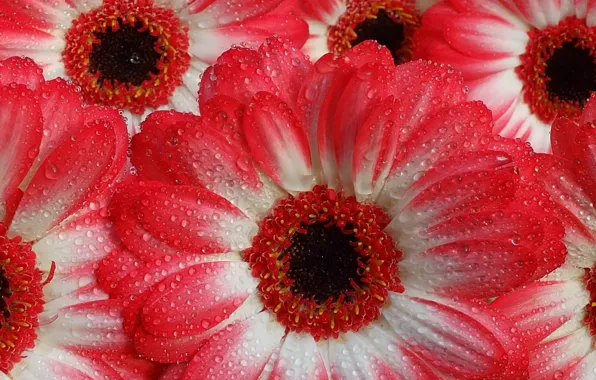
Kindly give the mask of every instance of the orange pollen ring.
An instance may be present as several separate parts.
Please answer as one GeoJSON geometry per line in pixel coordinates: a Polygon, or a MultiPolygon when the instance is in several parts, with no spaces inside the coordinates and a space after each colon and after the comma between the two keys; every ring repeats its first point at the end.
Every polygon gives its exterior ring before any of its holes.
{"type": "MultiPolygon", "coordinates": [[[[596,60],[596,28],[587,27],[586,20],[571,16],[562,20],[556,25],[549,26],[544,29],[538,29],[534,28],[528,32],[529,40],[525,53],[520,56],[521,63],[515,70],[524,85],[522,90],[524,98],[532,113],[545,123],[550,123],[557,117],[562,116],[573,118],[580,115],[583,107],[583,101],[562,99],[548,90],[549,82],[553,81],[546,73],[548,60],[565,44],[573,43],[575,47],[584,51],[596,60]]],[[[566,74],[575,75],[571,66],[566,74]]]]}
{"type": "Polygon", "coordinates": [[[32,243],[23,243],[20,237],[10,239],[5,236],[6,230],[5,226],[0,223],[0,264],[2,281],[0,283],[0,305],[2,309],[0,316],[0,371],[7,373],[22,359],[22,355],[25,350],[34,347],[37,336],[36,330],[39,325],[38,316],[43,310],[43,294],[42,273],[36,266],[36,256],[31,247],[32,243]]]}
{"type": "Polygon", "coordinates": [[[128,108],[134,113],[141,114],[147,108],[154,108],[168,103],[168,99],[177,87],[182,84],[182,76],[190,66],[188,30],[181,25],[173,10],[164,8],[154,7],[151,0],[104,0],[101,7],[82,14],[75,20],[65,36],[66,46],[62,53],[62,57],[67,73],[72,80],[82,88],[84,96],[89,103],[100,103],[122,108],[128,108]],[[149,78],[137,85],[112,79],[103,80],[101,71],[92,69],[90,56],[94,47],[101,42],[98,38],[98,34],[116,32],[125,25],[137,29],[139,33],[147,31],[156,38],[154,49],[160,56],[156,64],[157,74],[149,73],[149,78]]]}
{"type": "Polygon", "coordinates": [[[356,331],[377,319],[390,291],[397,292],[405,291],[398,277],[398,265],[402,255],[389,235],[383,231],[391,219],[378,207],[357,202],[355,198],[322,186],[315,186],[313,190],[283,199],[261,223],[259,233],[254,237],[252,247],[243,252],[244,260],[249,263],[254,277],[260,280],[258,288],[264,306],[275,314],[278,321],[289,330],[310,333],[316,340],[338,337],[341,332],[356,331]],[[290,249],[294,235],[307,233],[306,229],[316,223],[323,224],[325,228],[336,227],[351,237],[353,250],[358,255],[359,281],[350,280],[351,289],[321,302],[292,291],[294,281],[288,274],[290,270],[290,249]]]}
{"type": "Polygon", "coordinates": [[[421,24],[421,18],[418,11],[416,10],[414,2],[409,0],[375,0],[353,1],[348,0],[347,8],[345,12],[339,19],[336,24],[330,27],[328,34],[328,47],[330,51],[336,54],[340,54],[353,47],[355,42],[359,37],[356,31],[359,25],[368,20],[376,19],[380,11],[385,11],[390,18],[397,24],[402,24],[404,29],[404,36],[399,49],[391,52],[394,57],[399,57],[399,63],[407,62],[411,60],[413,53],[413,44],[414,34],[421,24]]]}

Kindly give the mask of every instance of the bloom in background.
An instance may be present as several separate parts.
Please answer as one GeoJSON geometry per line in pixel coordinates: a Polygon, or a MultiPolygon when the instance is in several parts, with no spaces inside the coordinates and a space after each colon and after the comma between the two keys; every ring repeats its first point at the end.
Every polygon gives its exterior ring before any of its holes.
{"type": "Polygon", "coordinates": [[[304,55],[284,41],[271,38],[258,51],[237,47],[223,54],[203,78],[200,100],[202,117],[165,110],[151,114],[132,141],[132,160],[139,177],[119,190],[109,209],[123,245],[122,251],[108,256],[98,268],[98,281],[113,299],[129,301],[124,313],[125,328],[134,338],[137,352],[153,360],[169,364],[165,379],[247,378],[325,379],[330,378],[413,378],[438,379],[442,374],[456,378],[521,378],[528,363],[515,329],[508,321],[470,300],[497,296],[552,271],[564,261],[563,228],[543,205],[544,195],[528,183],[532,151],[524,144],[491,135],[491,113],[479,102],[464,102],[465,90],[461,76],[451,68],[421,61],[395,66],[390,51],[368,41],[337,57],[327,54],[312,66],[304,55]]]}
{"type": "Polygon", "coordinates": [[[303,49],[314,61],[329,52],[340,54],[350,48],[366,40],[374,40],[388,48],[394,58],[396,64],[407,62],[412,58],[412,46],[414,34],[420,25],[421,19],[421,14],[438,0],[306,0],[300,2],[299,12],[309,24],[310,36],[303,49]]]}
{"type": "Polygon", "coordinates": [[[596,201],[596,185],[595,160],[596,128],[592,121],[596,119],[596,98],[592,96],[578,124],[564,118],[558,119],[553,123],[552,142],[554,156],[539,157],[537,169],[544,180],[545,188],[556,202],[554,210],[564,223],[566,230],[565,242],[569,252],[565,265],[539,281],[497,299],[491,307],[513,318],[530,348],[530,379],[593,379],[596,372],[596,351],[593,344],[596,330],[596,211],[593,206],[596,201]]]}
{"type": "Polygon", "coordinates": [[[423,24],[417,36],[415,56],[448,63],[461,70],[470,89],[469,98],[483,100],[492,111],[495,121],[494,132],[509,137],[517,137],[530,142],[536,151],[550,152],[550,126],[556,116],[577,117],[590,95],[596,88],[596,20],[591,15],[596,9],[594,4],[586,0],[570,1],[521,1],[477,0],[464,2],[452,0],[446,0],[429,9],[423,17],[423,24]]]}
{"type": "Polygon", "coordinates": [[[201,72],[232,44],[258,44],[275,33],[290,39],[300,47],[307,40],[308,30],[305,22],[295,17],[273,12],[283,0],[215,0],[211,1],[163,0],[76,0],[72,1],[34,0],[3,0],[0,6],[1,21],[0,26],[0,58],[16,55],[30,56],[43,67],[46,78],[66,77],[81,87],[86,102],[93,104],[106,104],[125,110],[133,131],[143,115],[158,107],[197,113],[196,96],[201,72]]]}
{"type": "Polygon", "coordinates": [[[116,300],[111,300],[95,285],[94,267],[114,246],[114,235],[105,209],[115,178],[121,174],[126,160],[127,138],[125,122],[116,111],[95,106],[84,108],[79,94],[73,86],[60,79],[44,82],[40,68],[28,59],[13,58],[0,62],[0,142],[0,269],[0,378],[19,379],[150,379],[156,377],[155,366],[136,357],[131,349],[130,341],[123,333],[119,314],[122,304],[116,300]]]}

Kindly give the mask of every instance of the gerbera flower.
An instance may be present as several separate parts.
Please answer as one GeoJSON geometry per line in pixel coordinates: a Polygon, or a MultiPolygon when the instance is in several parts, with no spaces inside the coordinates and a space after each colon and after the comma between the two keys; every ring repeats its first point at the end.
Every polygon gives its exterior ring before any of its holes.
{"type": "Polygon", "coordinates": [[[130,341],[122,331],[122,322],[119,315],[123,305],[116,300],[109,300],[95,284],[94,266],[117,245],[105,208],[115,178],[121,173],[126,160],[127,138],[125,122],[116,111],[99,107],[82,107],[82,99],[73,86],[60,79],[44,82],[40,68],[29,59],[13,58],[0,62],[0,142],[0,269],[0,377],[14,379],[149,379],[156,376],[155,366],[132,355],[130,341]]]}
{"type": "Polygon", "coordinates": [[[350,48],[366,40],[374,40],[388,48],[394,58],[396,64],[409,61],[412,57],[412,46],[414,34],[420,25],[421,19],[421,14],[438,0],[306,0],[300,2],[300,13],[309,24],[310,37],[304,47],[304,51],[314,60],[329,52],[340,54],[350,48]]]}
{"type": "Polygon", "coordinates": [[[544,180],[545,188],[552,196],[556,203],[554,209],[566,226],[565,242],[569,252],[565,265],[539,281],[499,298],[492,304],[493,308],[508,315],[514,320],[531,348],[529,369],[531,379],[593,379],[596,372],[596,351],[593,344],[596,333],[596,223],[596,211],[593,206],[596,201],[595,151],[596,135],[595,121],[596,98],[592,96],[578,124],[566,118],[557,119],[553,125],[552,140],[553,152],[556,156],[545,156],[540,158],[537,168],[544,180]]]}
{"type": "Polygon", "coordinates": [[[425,13],[416,44],[417,48],[416,56],[448,63],[461,70],[470,89],[469,98],[483,100],[493,112],[495,120],[495,132],[508,137],[517,137],[530,142],[536,151],[550,152],[550,126],[557,116],[577,117],[590,95],[596,88],[596,31],[593,16],[594,4],[586,0],[570,1],[522,1],[476,0],[467,2],[448,0],[435,5],[425,13]]]}
{"type": "Polygon", "coordinates": [[[565,259],[561,225],[540,207],[541,192],[518,192],[531,150],[523,144],[491,136],[491,113],[479,102],[464,102],[465,90],[461,76],[451,68],[421,61],[395,66],[388,50],[368,41],[335,58],[329,53],[312,67],[307,58],[284,41],[272,39],[256,51],[237,47],[223,54],[202,78],[201,117],[169,111],[150,114],[132,143],[132,161],[140,178],[119,190],[109,209],[126,251],[106,257],[98,272],[99,281],[111,297],[129,302],[124,314],[126,330],[134,336],[137,352],[153,360],[169,364],[167,379],[250,378],[439,378],[439,373],[457,378],[513,378],[524,373],[526,360],[514,328],[505,320],[468,300],[495,296],[554,270],[565,259]]]}
{"type": "Polygon", "coordinates": [[[66,77],[81,87],[85,100],[91,104],[106,104],[125,110],[134,130],[143,115],[158,107],[196,113],[196,95],[201,73],[219,55],[233,44],[259,44],[265,38],[275,34],[289,38],[300,47],[309,35],[306,23],[298,18],[273,12],[282,0],[216,0],[212,1],[118,0],[65,1],[41,0],[3,0],[0,6],[1,21],[0,26],[0,58],[16,55],[30,56],[43,66],[45,78],[66,77]]]}

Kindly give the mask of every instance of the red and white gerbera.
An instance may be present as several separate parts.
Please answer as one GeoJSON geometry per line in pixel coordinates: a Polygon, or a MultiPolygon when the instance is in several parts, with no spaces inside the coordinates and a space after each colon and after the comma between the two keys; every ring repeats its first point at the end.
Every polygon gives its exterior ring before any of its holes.
{"type": "Polygon", "coordinates": [[[537,169],[544,180],[545,188],[556,202],[553,210],[563,222],[566,228],[565,240],[569,254],[564,265],[539,281],[497,299],[492,305],[494,309],[511,317],[531,348],[529,370],[531,379],[576,379],[593,380],[596,372],[596,352],[593,339],[596,335],[596,222],[596,152],[593,148],[596,144],[596,97],[592,96],[577,124],[566,118],[557,119],[553,124],[552,143],[554,156],[539,157],[537,169]]]}
{"type": "Polygon", "coordinates": [[[303,49],[314,61],[329,52],[340,54],[350,48],[366,40],[374,40],[388,48],[394,58],[395,63],[403,63],[412,59],[412,45],[414,34],[420,25],[421,19],[421,14],[438,0],[305,0],[300,2],[299,12],[309,24],[310,36],[303,49]]]}
{"type": "Polygon", "coordinates": [[[283,40],[271,39],[257,51],[238,47],[224,53],[202,78],[200,100],[202,116],[160,110],[150,115],[132,141],[132,160],[139,178],[119,190],[109,210],[124,247],[100,264],[97,280],[112,298],[129,302],[124,312],[125,330],[134,337],[136,350],[143,356],[170,365],[161,379],[365,379],[398,378],[437,379],[444,375],[459,379],[518,378],[527,370],[521,342],[510,322],[471,300],[496,296],[552,271],[564,261],[561,224],[542,207],[543,194],[532,190],[525,164],[533,152],[522,143],[491,136],[491,112],[479,102],[464,102],[465,90],[460,74],[448,67],[421,61],[395,66],[390,51],[368,41],[337,57],[327,54],[312,66],[306,57],[283,40]]]}
{"type": "Polygon", "coordinates": [[[449,63],[462,72],[470,89],[469,98],[482,100],[493,112],[495,120],[495,132],[508,137],[517,137],[530,142],[536,151],[550,152],[550,131],[552,122],[557,116],[578,117],[584,104],[596,87],[596,3],[586,0],[511,1],[507,0],[445,0],[426,11],[415,44],[417,48],[415,56],[449,63]]]}
{"type": "Polygon", "coordinates": [[[156,377],[155,366],[136,357],[128,338],[122,332],[122,321],[119,316],[123,304],[110,299],[96,286],[94,272],[97,262],[110,252],[117,237],[112,231],[105,207],[115,179],[122,171],[126,160],[127,138],[125,121],[115,110],[99,107],[82,107],[82,100],[75,87],[60,79],[45,82],[40,68],[29,59],[13,58],[0,62],[0,170],[0,378],[24,380],[51,379],[92,379],[97,380],[150,379],[156,377]]]}
{"type": "Polygon", "coordinates": [[[58,77],[68,78],[81,87],[86,103],[110,105],[125,110],[131,131],[136,131],[142,116],[157,108],[165,108],[197,113],[196,96],[201,73],[224,51],[234,44],[244,43],[257,46],[266,38],[274,34],[285,36],[301,47],[308,37],[308,25],[299,18],[274,11],[283,0],[2,0],[0,3],[0,58],[18,55],[30,56],[43,67],[46,79],[58,77]]]}

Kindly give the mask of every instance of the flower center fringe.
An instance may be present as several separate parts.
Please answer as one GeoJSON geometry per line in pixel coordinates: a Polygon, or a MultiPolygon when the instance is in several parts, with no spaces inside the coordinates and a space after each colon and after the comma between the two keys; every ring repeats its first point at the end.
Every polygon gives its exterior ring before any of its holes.
{"type": "Polygon", "coordinates": [[[251,266],[253,275],[260,280],[258,288],[265,307],[275,313],[277,320],[289,330],[310,333],[316,340],[337,337],[343,332],[356,331],[379,317],[381,308],[386,302],[388,291],[403,292],[403,288],[397,275],[399,261],[402,256],[390,236],[383,231],[391,219],[377,206],[357,202],[355,198],[322,186],[316,186],[313,190],[283,199],[270,215],[262,221],[258,235],[253,239],[253,246],[243,252],[244,258],[251,266]]]}
{"type": "Polygon", "coordinates": [[[364,1],[353,1],[349,2],[345,13],[341,16],[336,25],[332,26],[329,31],[328,46],[332,52],[339,54],[366,40],[374,40],[388,48],[392,55],[396,64],[404,63],[410,61],[412,57],[412,46],[414,33],[420,25],[421,20],[412,1],[396,0],[366,0],[364,1]]]}
{"type": "Polygon", "coordinates": [[[10,239],[5,236],[6,228],[0,224],[0,371],[8,373],[16,363],[20,361],[25,350],[34,346],[38,324],[38,316],[43,310],[42,272],[36,268],[36,257],[31,248],[31,243],[23,243],[20,237],[10,239]]]}
{"type": "Polygon", "coordinates": [[[532,29],[529,33],[530,41],[526,47],[526,51],[521,57],[521,65],[517,67],[516,72],[524,84],[524,99],[534,114],[545,123],[550,123],[556,116],[577,117],[581,112],[582,108],[592,92],[596,90],[596,37],[595,28],[587,27],[585,20],[574,17],[568,17],[555,26],[550,26],[542,30],[532,29]]]}
{"type": "Polygon", "coordinates": [[[67,73],[74,82],[81,86],[88,102],[103,103],[120,108],[128,108],[135,113],[141,113],[148,107],[153,108],[166,104],[177,86],[182,85],[182,76],[190,66],[190,57],[187,52],[189,44],[186,28],[182,27],[171,9],[153,7],[151,0],[104,0],[102,6],[79,16],[66,34],[66,47],[62,54],[67,73]]]}

